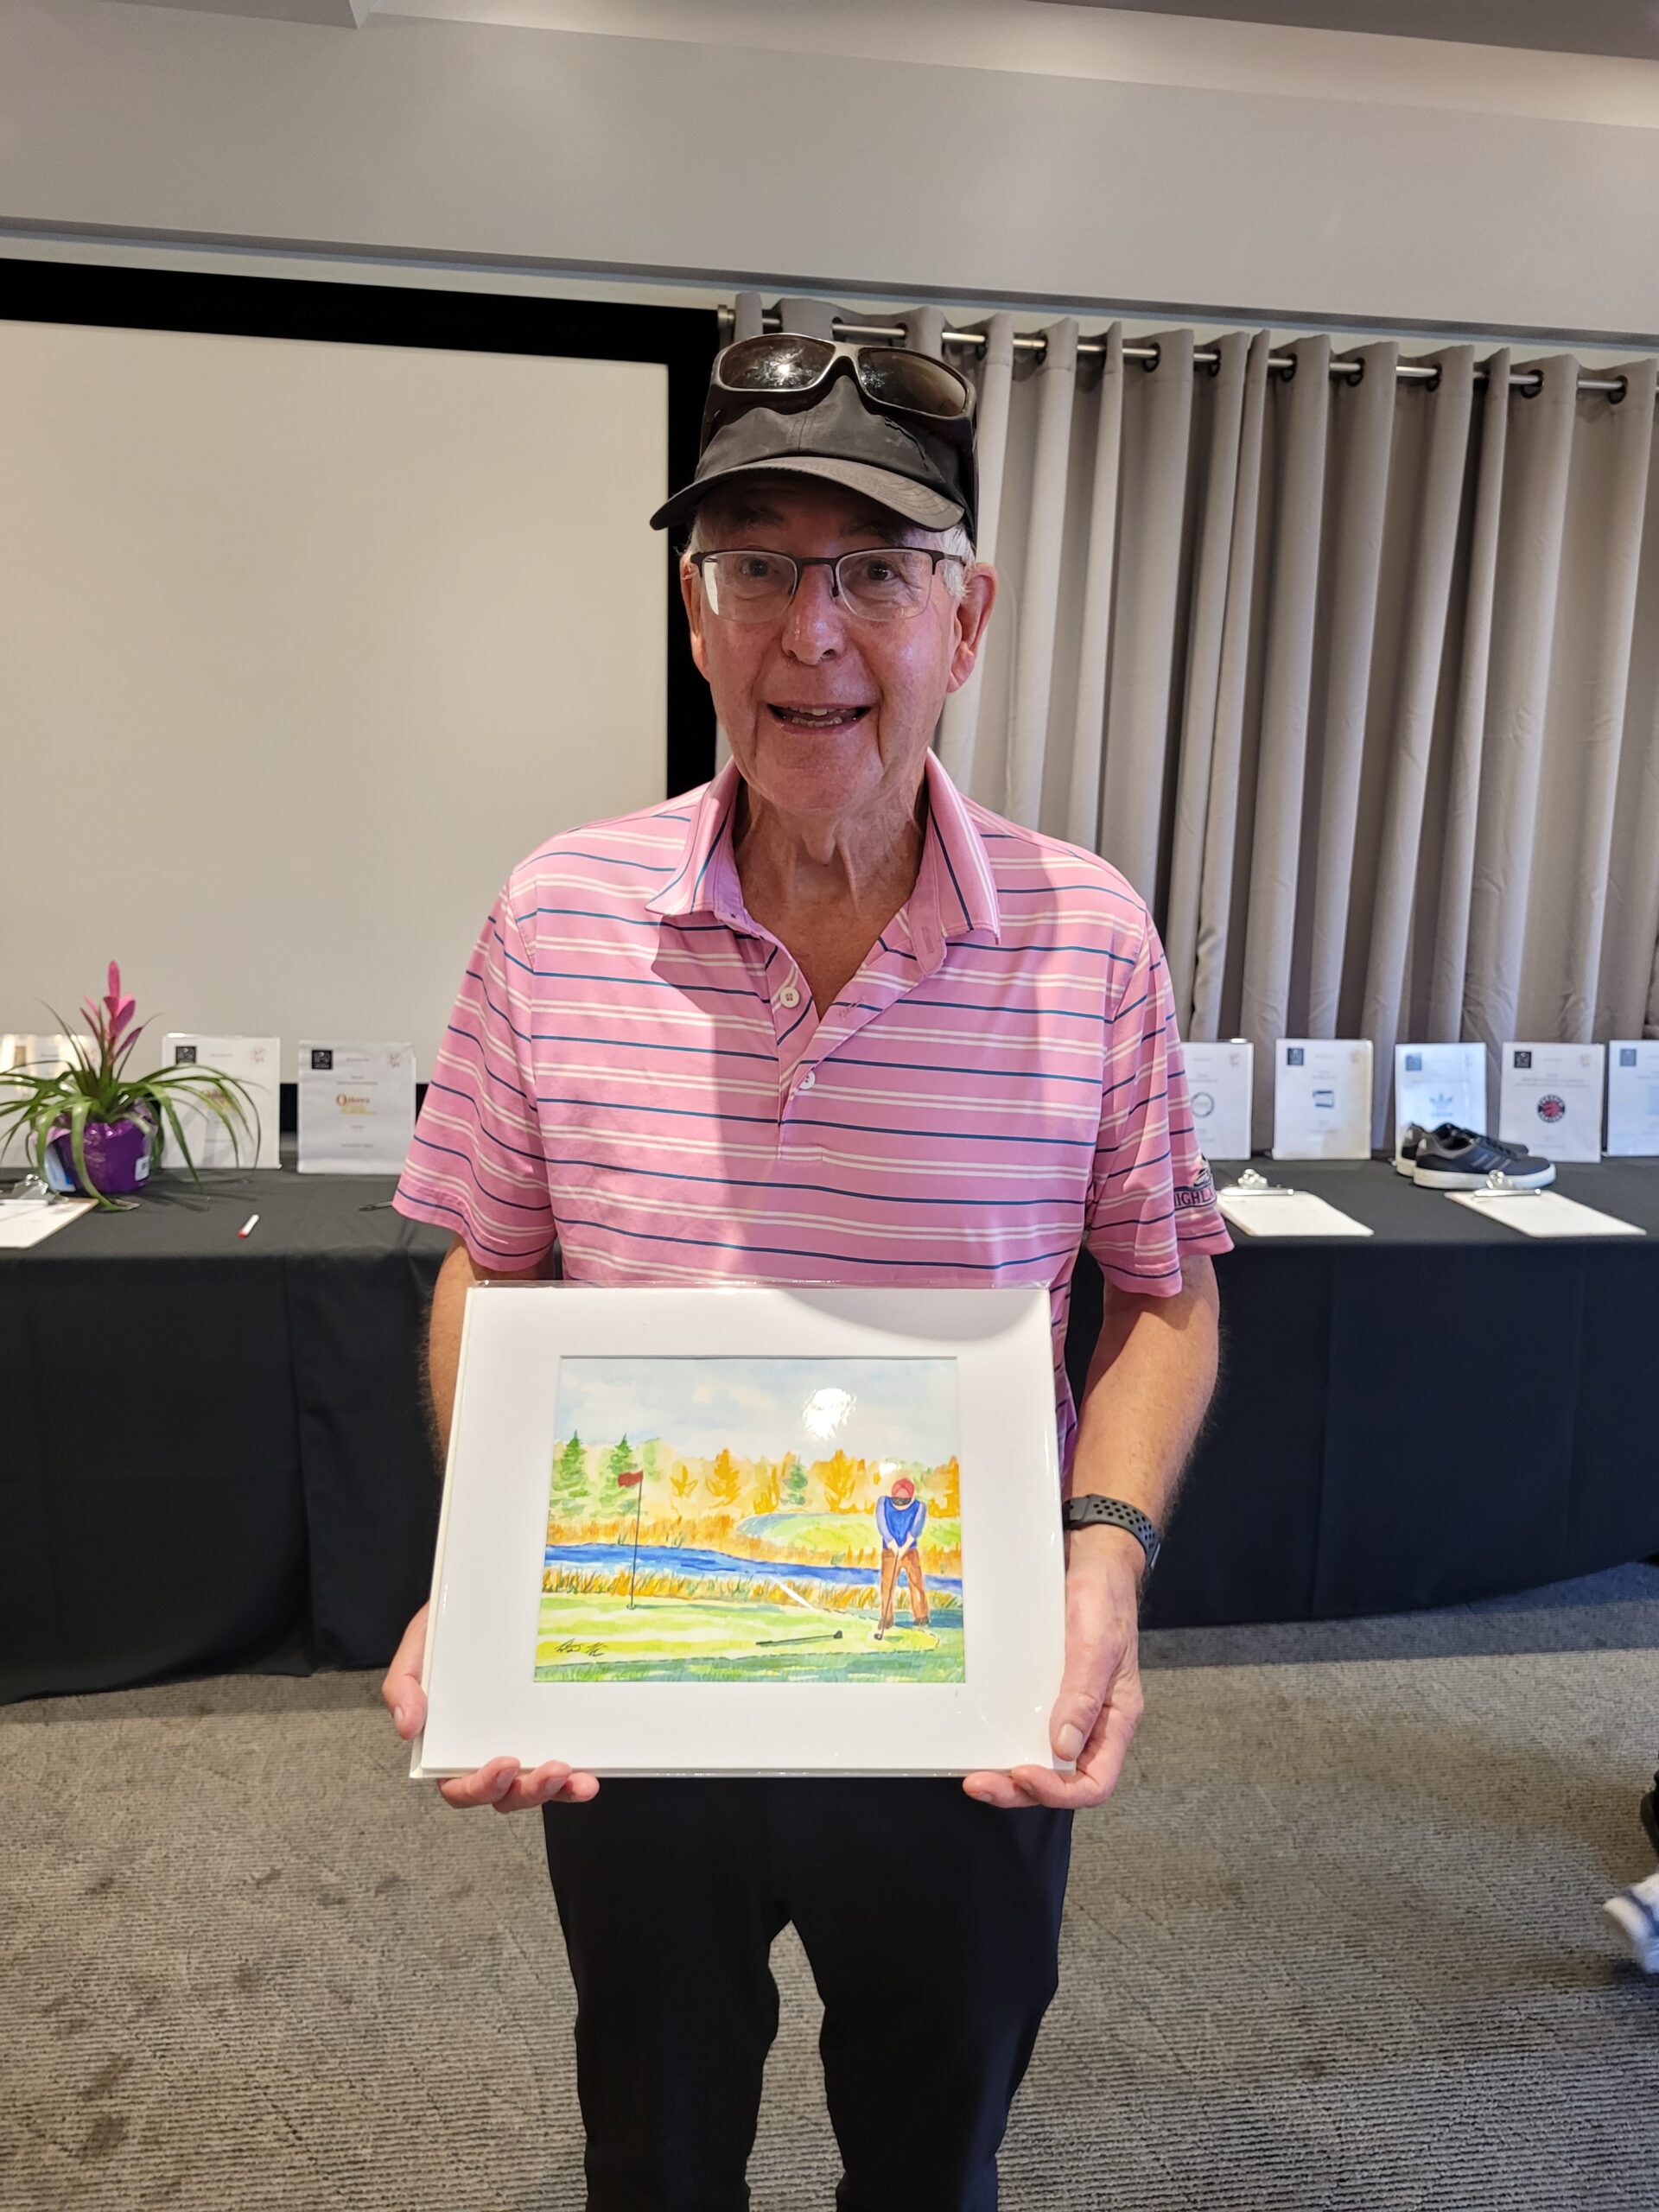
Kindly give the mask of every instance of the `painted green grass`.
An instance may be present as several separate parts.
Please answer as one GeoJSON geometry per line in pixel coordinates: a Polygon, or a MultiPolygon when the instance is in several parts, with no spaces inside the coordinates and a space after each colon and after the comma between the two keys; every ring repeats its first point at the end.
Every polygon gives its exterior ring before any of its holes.
{"type": "Polygon", "coordinates": [[[959,1681],[963,1679],[962,1616],[936,1614],[925,1632],[911,1628],[902,1606],[888,1637],[876,1643],[871,1613],[825,1614],[784,1603],[643,1597],[631,1608],[615,1599],[556,1591],[542,1597],[535,1676],[537,1681],[661,1680],[698,1681],[778,1680],[959,1681]]]}

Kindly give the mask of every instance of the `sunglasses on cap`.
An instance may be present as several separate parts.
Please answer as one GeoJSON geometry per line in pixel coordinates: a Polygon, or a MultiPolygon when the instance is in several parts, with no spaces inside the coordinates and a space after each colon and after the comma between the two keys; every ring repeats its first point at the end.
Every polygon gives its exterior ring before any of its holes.
{"type": "Polygon", "coordinates": [[[898,421],[910,420],[957,443],[971,442],[974,389],[953,367],[929,355],[887,346],[833,340],[782,332],[738,340],[721,350],[713,365],[700,442],[705,446],[718,426],[755,405],[782,412],[817,404],[842,361],[847,361],[868,404],[898,421]]]}

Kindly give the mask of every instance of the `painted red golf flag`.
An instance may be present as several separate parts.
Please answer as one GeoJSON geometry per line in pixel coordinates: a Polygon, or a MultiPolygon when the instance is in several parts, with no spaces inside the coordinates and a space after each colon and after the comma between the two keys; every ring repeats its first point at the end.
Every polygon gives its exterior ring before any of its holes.
{"type": "Polygon", "coordinates": [[[626,1488],[641,1484],[643,1481],[643,1469],[627,1469],[619,1472],[615,1478],[619,1486],[626,1488]]]}

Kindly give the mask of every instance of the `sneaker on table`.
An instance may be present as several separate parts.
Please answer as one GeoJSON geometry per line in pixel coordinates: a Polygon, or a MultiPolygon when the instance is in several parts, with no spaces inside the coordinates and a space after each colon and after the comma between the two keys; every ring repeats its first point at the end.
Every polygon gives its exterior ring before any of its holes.
{"type": "MultiPolygon", "coordinates": [[[[1396,1172],[1408,1178],[1413,1176],[1419,1152],[1431,1136],[1440,1139],[1467,1138],[1476,1134],[1448,1122],[1440,1124],[1433,1133],[1413,1122],[1401,1131],[1394,1161],[1396,1172]]],[[[1524,1148],[1517,1145],[1503,1145],[1500,1149],[1518,1156],[1524,1148]]],[[[1488,1138],[1487,1141],[1496,1144],[1500,1141],[1488,1138]]]]}
{"type": "MultiPolygon", "coordinates": [[[[1401,1133],[1394,1161],[1397,1172],[1407,1177],[1413,1176],[1419,1152],[1432,1137],[1438,1140],[1466,1140],[1475,1137],[1477,1133],[1449,1122],[1440,1124],[1432,1132],[1414,1122],[1407,1125],[1401,1133]]],[[[1517,1158],[1523,1154],[1525,1147],[1488,1136],[1484,1141],[1506,1154],[1517,1158]]]]}
{"type": "Polygon", "coordinates": [[[1511,1184],[1519,1188],[1541,1188],[1555,1180],[1555,1165],[1545,1158],[1527,1153],[1523,1147],[1447,1123],[1421,1135],[1411,1157],[1410,1174],[1417,1185],[1447,1190],[1472,1189],[1484,1187],[1492,1171],[1501,1171],[1511,1184]]]}
{"type": "Polygon", "coordinates": [[[1394,1162],[1397,1173],[1408,1177],[1413,1175],[1417,1152],[1428,1133],[1421,1126],[1414,1122],[1407,1125],[1401,1134],[1394,1162]]]}
{"type": "Polygon", "coordinates": [[[1610,1898],[1602,1910],[1624,1938],[1635,1962],[1645,1974],[1659,1973],[1659,1872],[1610,1898]]]}

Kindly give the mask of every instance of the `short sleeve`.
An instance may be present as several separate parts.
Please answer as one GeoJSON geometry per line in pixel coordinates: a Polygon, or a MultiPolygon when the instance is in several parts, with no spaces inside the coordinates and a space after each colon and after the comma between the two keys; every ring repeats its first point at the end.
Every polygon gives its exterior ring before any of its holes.
{"type": "Polygon", "coordinates": [[[1230,1251],[1232,1243],[1217,1205],[1213,1179],[1196,1138],[1166,965],[1156,929],[1143,910],[1141,938],[1131,966],[1114,970],[1122,980],[1111,1013],[1103,1079],[1102,1110],[1086,1208],[1084,1243],[1112,1284],[1132,1294],[1173,1295],[1182,1288],[1181,1258],[1230,1251]]]}
{"type": "Polygon", "coordinates": [[[471,957],[428,1088],[409,1154],[392,1202],[399,1213],[461,1233],[474,1262],[489,1270],[527,1270],[543,1258],[556,1240],[527,1048],[531,1027],[531,969],[505,890],[490,912],[471,957]]]}

